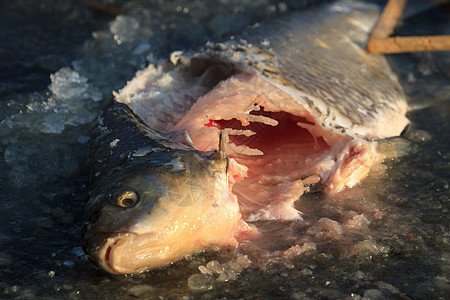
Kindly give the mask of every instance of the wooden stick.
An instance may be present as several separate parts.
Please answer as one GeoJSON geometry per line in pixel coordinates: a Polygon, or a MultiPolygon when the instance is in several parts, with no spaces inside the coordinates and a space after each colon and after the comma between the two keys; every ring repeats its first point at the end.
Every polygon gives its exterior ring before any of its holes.
{"type": "Polygon", "coordinates": [[[369,37],[372,38],[382,38],[387,37],[392,34],[395,27],[406,5],[407,0],[389,0],[384,9],[380,17],[375,25],[372,30],[369,37]]]}
{"type": "Polygon", "coordinates": [[[424,36],[402,37],[389,37],[392,33],[406,5],[407,0],[389,0],[384,9],[380,17],[369,35],[369,39],[366,49],[368,53],[378,54],[387,53],[417,52],[426,51],[446,51],[450,50],[450,36],[424,36]]]}
{"type": "Polygon", "coordinates": [[[450,51],[450,36],[415,36],[411,37],[400,37],[378,38],[370,38],[366,50],[370,53],[374,54],[389,53],[418,52],[427,51],[450,51]]]}

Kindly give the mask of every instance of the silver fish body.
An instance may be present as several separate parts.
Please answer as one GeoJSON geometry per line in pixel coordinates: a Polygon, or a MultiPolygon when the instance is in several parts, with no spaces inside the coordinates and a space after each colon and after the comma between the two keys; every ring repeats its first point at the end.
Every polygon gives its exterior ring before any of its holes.
{"type": "Polygon", "coordinates": [[[115,96],[116,100],[100,120],[92,146],[93,194],[88,203],[89,216],[86,223],[85,248],[92,259],[105,270],[114,273],[132,273],[163,265],[199,250],[236,245],[241,240],[257,234],[245,221],[280,219],[284,220],[301,219],[293,204],[311,185],[320,181],[328,193],[337,192],[353,186],[366,176],[372,166],[384,158],[373,141],[399,135],[408,122],[405,116],[407,105],[402,89],[383,55],[368,55],[363,49],[368,33],[378,14],[378,7],[353,1],[341,1],[288,16],[250,29],[240,36],[221,43],[209,43],[199,51],[191,53],[174,52],[168,62],[152,65],[141,71],[115,96]],[[108,190],[120,190],[118,203],[114,197],[108,190]],[[151,200],[142,201],[143,194],[151,194],[151,200]],[[181,178],[176,161],[181,161],[181,178]],[[191,201],[185,202],[187,193],[191,201]]]}

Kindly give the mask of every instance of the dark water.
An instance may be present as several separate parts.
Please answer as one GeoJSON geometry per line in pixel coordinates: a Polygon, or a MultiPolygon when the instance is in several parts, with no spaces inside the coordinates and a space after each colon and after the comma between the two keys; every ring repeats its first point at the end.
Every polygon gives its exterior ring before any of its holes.
{"type": "MultiPolygon", "coordinates": [[[[0,20],[0,154],[0,214],[0,298],[91,299],[99,298],[122,299],[262,298],[327,299],[445,299],[450,292],[449,187],[450,163],[450,56],[449,52],[393,55],[389,58],[405,89],[412,109],[408,114],[411,124],[404,136],[411,141],[411,152],[404,157],[386,163],[386,168],[375,172],[359,186],[333,197],[316,194],[298,200],[297,207],[304,212],[304,222],[258,224],[267,234],[267,242],[244,243],[238,250],[199,254],[165,268],[134,276],[113,276],[97,270],[86,260],[80,247],[80,232],[84,202],[88,196],[87,146],[90,124],[100,110],[136,71],[176,50],[199,46],[206,41],[234,32],[249,24],[307,6],[309,1],[113,1],[82,1],[68,0],[46,1],[19,0],[0,3],[5,15],[0,20]],[[270,244],[270,236],[281,235],[302,245],[298,256],[286,251],[288,246],[270,244]],[[253,261],[245,269],[232,263],[247,260],[253,261]]],[[[449,34],[449,5],[443,5],[433,9],[422,10],[405,20],[397,30],[397,34],[449,34]]]]}

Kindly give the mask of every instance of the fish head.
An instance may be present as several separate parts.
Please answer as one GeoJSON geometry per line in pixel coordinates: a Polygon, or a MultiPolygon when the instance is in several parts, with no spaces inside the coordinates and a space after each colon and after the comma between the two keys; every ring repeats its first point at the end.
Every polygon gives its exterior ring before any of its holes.
{"type": "Polygon", "coordinates": [[[236,181],[236,174],[230,174],[229,170],[233,163],[228,157],[219,151],[205,152],[187,150],[167,152],[137,159],[129,166],[105,178],[94,192],[87,205],[88,216],[84,226],[83,247],[89,259],[101,268],[111,273],[120,274],[134,273],[168,264],[192,253],[211,248],[236,245],[235,234],[238,230],[241,218],[236,196],[232,195],[229,180],[231,175],[236,181]]]}

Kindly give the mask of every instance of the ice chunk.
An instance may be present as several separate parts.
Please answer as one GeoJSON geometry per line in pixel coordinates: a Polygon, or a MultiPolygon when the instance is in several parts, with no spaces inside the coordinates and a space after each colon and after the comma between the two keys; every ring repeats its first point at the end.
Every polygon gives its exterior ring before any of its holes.
{"type": "Polygon", "coordinates": [[[202,277],[197,276],[193,277],[194,275],[192,277],[191,282],[193,286],[192,289],[199,289],[194,287],[201,285],[200,289],[209,288],[205,283],[210,282],[211,284],[214,280],[221,282],[236,280],[244,268],[248,267],[249,263],[249,259],[243,256],[238,256],[237,260],[231,260],[227,262],[222,264],[218,260],[213,260],[209,262],[204,266],[202,265],[198,267],[201,273],[195,275],[202,275],[202,277]]]}
{"type": "Polygon", "coordinates": [[[216,260],[214,260],[207,263],[207,268],[211,270],[213,273],[220,274],[224,272],[224,267],[216,260]]]}
{"type": "Polygon", "coordinates": [[[212,284],[214,279],[211,275],[203,274],[193,274],[195,275],[191,275],[188,279],[188,287],[193,290],[196,291],[204,291],[209,290],[213,288],[212,284]]]}
{"type": "Polygon", "coordinates": [[[240,273],[241,272],[243,268],[242,267],[237,261],[232,260],[228,262],[226,263],[228,264],[226,264],[229,269],[238,273],[240,273]]]}
{"type": "Polygon", "coordinates": [[[252,262],[248,257],[247,255],[240,255],[236,258],[236,262],[243,268],[246,268],[250,266],[252,262]]]}
{"type": "Polygon", "coordinates": [[[316,250],[316,244],[311,242],[307,242],[302,245],[303,246],[297,245],[293,246],[288,249],[284,252],[284,257],[291,259],[306,252],[316,250]]]}
{"type": "Polygon", "coordinates": [[[212,275],[213,273],[211,272],[213,271],[208,268],[202,265],[203,266],[199,266],[198,268],[202,274],[212,275]]]}
{"type": "Polygon", "coordinates": [[[85,254],[82,248],[80,247],[75,247],[72,249],[72,253],[76,255],[78,257],[83,257],[85,254]]]}
{"type": "Polygon", "coordinates": [[[51,83],[49,87],[50,92],[34,93],[20,102],[28,101],[19,105],[13,100],[8,103],[18,107],[15,111],[0,122],[0,135],[6,136],[22,132],[26,134],[35,134],[39,133],[52,134],[60,134],[65,130],[68,125],[73,126],[90,123],[98,113],[98,106],[97,102],[103,98],[103,94],[97,88],[90,85],[87,78],[74,71],[70,67],[66,67],[51,75],[51,83]]]}
{"type": "Polygon", "coordinates": [[[320,240],[337,240],[341,238],[343,233],[343,229],[341,225],[336,221],[332,220],[328,218],[321,218],[312,226],[307,231],[308,235],[311,235],[320,240]]]}
{"type": "Polygon", "coordinates": [[[68,67],[64,67],[54,74],[50,75],[51,82],[50,89],[57,97],[63,99],[67,99],[81,96],[88,88],[87,78],[81,75],[77,72],[68,67]]]}
{"type": "Polygon", "coordinates": [[[362,214],[360,215],[356,215],[352,218],[345,221],[344,223],[344,227],[349,230],[367,230],[370,223],[370,221],[362,214]]]}
{"type": "Polygon", "coordinates": [[[386,253],[389,249],[386,247],[382,245],[377,244],[375,240],[371,239],[370,239],[362,241],[356,244],[352,250],[352,253],[357,256],[361,258],[366,258],[364,257],[370,258],[374,255],[377,255],[382,253],[386,253]]]}
{"type": "Polygon", "coordinates": [[[228,281],[235,280],[238,278],[238,273],[230,269],[225,269],[225,271],[219,275],[217,279],[216,280],[220,282],[224,282],[228,281]]]}

